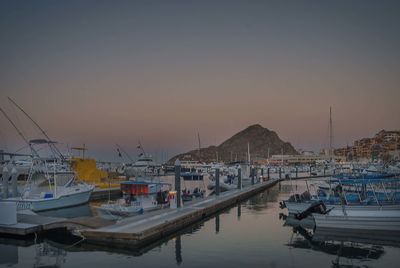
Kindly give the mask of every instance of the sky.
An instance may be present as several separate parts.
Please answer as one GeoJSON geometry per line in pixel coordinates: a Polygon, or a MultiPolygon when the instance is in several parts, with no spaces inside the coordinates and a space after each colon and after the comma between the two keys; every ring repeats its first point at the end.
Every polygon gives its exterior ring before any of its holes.
{"type": "MultiPolygon", "coordinates": [[[[400,15],[400,1],[390,1],[187,1],[2,1],[0,6],[0,104],[28,138],[36,138],[40,133],[6,100],[9,95],[30,114],[47,132],[49,136],[64,146],[78,146],[85,144],[90,155],[103,160],[118,160],[115,146],[116,142],[132,155],[137,153],[136,146],[139,139],[146,151],[161,159],[198,147],[197,133],[201,134],[201,146],[217,145],[249,125],[258,123],[267,128],[276,131],[283,140],[290,142],[296,148],[317,151],[329,145],[329,107],[332,106],[334,146],[338,147],[352,144],[355,139],[372,136],[381,129],[400,129],[400,15]]],[[[0,146],[7,151],[22,147],[24,143],[4,117],[0,117],[0,146]]]]}

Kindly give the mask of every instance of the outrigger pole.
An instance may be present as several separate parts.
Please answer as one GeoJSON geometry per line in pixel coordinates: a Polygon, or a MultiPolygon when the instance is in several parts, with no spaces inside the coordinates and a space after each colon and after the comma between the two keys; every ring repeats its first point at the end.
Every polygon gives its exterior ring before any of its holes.
{"type": "Polygon", "coordinates": [[[122,151],[128,158],[131,162],[135,162],[134,161],[130,155],[118,144],[116,144],[117,148],[118,149],[122,151]]]}
{"type": "Polygon", "coordinates": [[[31,145],[30,143],[19,129],[10,118],[0,106],[0,111],[15,129],[19,135],[25,142],[30,148],[33,154],[39,157],[38,153],[36,151],[31,145]]]}
{"type": "MultiPolygon", "coordinates": [[[[42,128],[34,121],[32,117],[28,114],[13,100],[9,97],[8,96],[9,101],[13,103],[16,107],[28,117],[42,133],[48,140],[48,142],[51,142],[52,140],[50,138],[42,128]]],[[[54,144],[53,146],[52,146],[55,150],[60,156],[63,161],[66,161],[65,157],[63,155],[54,144]]],[[[49,144],[50,146],[50,143],[49,144]]]]}

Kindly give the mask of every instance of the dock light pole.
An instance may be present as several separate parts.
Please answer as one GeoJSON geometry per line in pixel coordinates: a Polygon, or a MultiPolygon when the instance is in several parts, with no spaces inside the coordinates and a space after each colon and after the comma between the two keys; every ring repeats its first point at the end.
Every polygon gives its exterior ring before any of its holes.
{"type": "Polygon", "coordinates": [[[261,175],[263,181],[264,179],[264,168],[261,168],[261,175]]]}
{"type": "Polygon", "coordinates": [[[215,175],[216,182],[215,191],[216,196],[219,196],[220,192],[220,181],[219,176],[220,178],[220,172],[219,168],[216,168],[215,175]]]}
{"type": "Polygon", "coordinates": [[[181,173],[181,164],[179,160],[180,159],[176,159],[175,164],[174,162],[175,174],[175,190],[177,193],[177,208],[180,208],[181,206],[181,185],[180,181],[181,173]]]}
{"type": "Polygon", "coordinates": [[[241,172],[241,168],[239,165],[238,170],[238,182],[237,187],[240,191],[242,189],[242,185],[241,172]]]}
{"type": "Polygon", "coordinates": [[[267,173],[267,177],[269,181],[270,178],[270,169],[268,166],[267,173]]]}

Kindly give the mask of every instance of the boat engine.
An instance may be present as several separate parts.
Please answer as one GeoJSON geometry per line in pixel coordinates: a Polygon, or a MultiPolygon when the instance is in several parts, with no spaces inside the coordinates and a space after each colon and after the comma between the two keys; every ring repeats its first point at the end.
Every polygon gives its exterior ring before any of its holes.
{"type": "Polygon", "coordinates": [[[321,201],[319,201],[313,204],[308,208],[304,211],[300,213],[295,214],[294,216],[297,220],[301,220],[307,217],[313,213],[325,214],[329,212],[330,211],[327,211],[325,204],[321,201]]]}

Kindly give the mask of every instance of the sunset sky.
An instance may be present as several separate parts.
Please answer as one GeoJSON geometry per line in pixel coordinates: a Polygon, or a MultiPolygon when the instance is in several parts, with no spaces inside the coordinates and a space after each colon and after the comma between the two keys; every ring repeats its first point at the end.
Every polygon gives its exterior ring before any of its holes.
{"type": "MultiPolygon", "coordinates": [[[[138,139],[151,154],[173,154],[195,148],[199,131],[203,146],[218,144],[249,125],[257,123],[276,132],[283,140],[291,142],[297,148],[317,150],[328,146],[329,106],[333,109],[334,147],[349,145],[356,139],[372,136],[381,129],[400,129],[400,1],[347,1],[0,1],[0,107],[6,110],[28,137],[35,138],[39,133],[7,101],[8,95],[22,106],[53,138],[64,145],[75,146],[85,143],[91,155],[104,160],[118,160],[115,148],[117,142],[134,156],[138,139]]],[[[2,115],[0,121],[0,149],[12,151],[24,144],[2,115]]]]}

